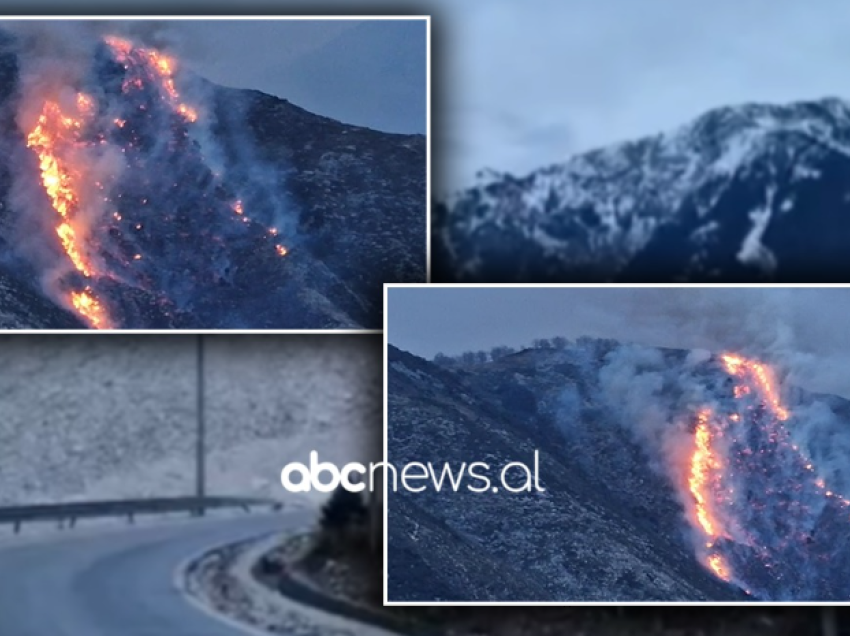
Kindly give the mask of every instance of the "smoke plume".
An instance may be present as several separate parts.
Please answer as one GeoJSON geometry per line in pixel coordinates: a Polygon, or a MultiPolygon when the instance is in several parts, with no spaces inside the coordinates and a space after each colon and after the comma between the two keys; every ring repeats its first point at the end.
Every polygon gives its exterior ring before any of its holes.
{"type": "Polygon", "coordinates": [[[839,415],[843,403],[800,390],[777,367],[735,352],[692,351],[686,355],[638,346],[620,346],[606,356],[598,372],[599,391],[614,422],[645,451],[653,469],[671,485],[681,505],[694,554],[713,575],[737,585],[756,598],[772,600],[816,600],[850,594],[850,587],[828,567],[843,550],[843,542],[830,539],[830,534],[846,532],[850,523],[850,430],[847,417],[839,415]]]}
{"type": "Polygon", "coordinates": [[[14,237],[12,254],[5,257],[8,264],[20,260],[40,281],[44,294],[94,328],[191,326],[196,323],[251,321],[234,307],[246,274],[239,269],[246,254],[257,262],[257,278],[275,277],[282,287],[287,278],[280,260],[292,250],[297,219],[290,201],[279,194],[285,175],[275,174],[255,156],[239,103],[226,110],[228,137],[224,146],[215,135],[221,109],[212,86],[185,69],[169,51],[178,34],[164,22],[11,22],[11,37],[3,52],[17,66],[16,89],[2,104],[18,133],[17,141],[7,142],[12,156],[9,203],[16,213],[8,231],[14,237]]]}

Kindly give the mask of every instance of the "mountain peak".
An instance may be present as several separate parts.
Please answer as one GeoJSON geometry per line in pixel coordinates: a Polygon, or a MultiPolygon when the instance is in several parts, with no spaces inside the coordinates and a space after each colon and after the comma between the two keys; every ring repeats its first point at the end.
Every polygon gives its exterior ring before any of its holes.
{"type": "MultiPolygon", "coordinates": [[[[850,103],[835,97],[781,104],[749,103],[712,109],[690,122],[669,131],[588,151],[520,177],[484,170],[474,186],[456,193],[438,207],[435,252],[437,280],[496,282],[511,280],[543,280],[603,282],[620,279],[640,280],[648,274],[658,283],[680,280],[759,280],[794,274],[784,270],[775,249],[761,240],[774,231],[770,220],[801,206],[796,196],[776,196],[783,190],[804,188],[813,201],[817,196],[806,184],[821,177],[824,169],[850,171],[850,103]],[[641,254],[651,245],[654,263],[647,272],[641,254]],[[730,235],[716,240],[721,216],[730,235]],[[718,255],[702,254],[708,238],[718,255]],[[504,269],[508,254],[517,267],[504,269]],[[724,260],[707,267],[705,260],[724,260]],[[637,269],[630,266],[640,256],[637,269]]],[[[844,194],[829,190],[835,201],[831,211],[842,205],[844,194]]],[[[800,212],[787,217],[803,224],[812,222],[800,212]]],[[[843,263],[847,242],[838,253],[843,263]]],[[[850,176],[835,174],[836,183],[850,176]]]]}

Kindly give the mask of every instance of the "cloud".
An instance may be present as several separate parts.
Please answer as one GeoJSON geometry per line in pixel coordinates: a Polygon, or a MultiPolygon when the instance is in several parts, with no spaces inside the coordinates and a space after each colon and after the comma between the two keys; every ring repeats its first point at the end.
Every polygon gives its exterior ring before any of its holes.
{"type": "Polygon", "coordinates": [[[628,4],[611,0],[542,0],[533,6],[503,1],[446,4],[442,15],[451,47],[451,68],[445,81],[450,103],[445,118],[451,136],[469,135],[465,154],[453,157],[448,186],[463,185],[479,169],[486,166],[521,173],[563,159],[574,152],[672,128],[715,106],[751,101],[782,102],[848,93],[844,62],[850,57],[850,8],[837,0],[826,0],[813,12],[800,2],[756,0],[744,4],[726,0],[696,6],[656,0],[628,4]],[[560,124],[575,134],[562,140],[541,139],[520,151],[510,137],[481,122],[482,112],[508,113],[530,126],[560,124]]]}

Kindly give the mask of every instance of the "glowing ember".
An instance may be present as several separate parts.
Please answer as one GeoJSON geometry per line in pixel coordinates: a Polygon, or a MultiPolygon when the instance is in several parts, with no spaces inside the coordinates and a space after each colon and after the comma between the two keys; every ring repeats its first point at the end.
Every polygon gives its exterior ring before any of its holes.
{"type": "Polygon", "coordinates": [[[691,459],[691,470],[689,480],[690,490],[696,502],[696,514],[699,525],[708,537],[715,537],[720,534],[718,522],[714,519],[709,507],[708,489],[713,479],[712,472],[719,470],[723,467],[711,449],[711,433],[709,427],[710,410],[704,409],[698,415],[698,421],[695,433],[695,440],[696,448],[691,459]]]}
{"type": "Polygon", "coordinates": [[[93,99],[89,96],[82,93],[77,94],[77,104],[78,110],[82,113],[89,114],[93,111],[94,105],[93,99]]]}
{"type": "Polygon", "coordinates": [[[83,259],[77,247],[78,241],[75,233],[72,227],[66,222],[62,222],[57,228],[57,233],[65,251],[68,256],[77,270],[87,277],[91,276],[91,271],[83,259]]]}
{"type": "MultiPolygon", "coordinates": [[[[178,65],[176,60],[153,48],[138,46],[126,38],[107,36],[103,48],[121,74],[120,89],[128,95],[116,95],[118,87],[109,87],[102,93],[106,99],[121,98],[121,104],[103,103],[86,93],[70,94],[69,99],[48,94],[39,95],[35,106],[41,108],[38,119],[24,131],[28,148],[37,155],[41,183],[53,210],[49,216],[63,253],[56,252],[64,264],[65,276],[56,276],[59,300],[94,327],[105,328],[113,324],[107,311],[115,295],[105,296],[109,279],[118,285],[147,282],[141,260],[156,260],[156,251],[149,252],[137,238],[147,226],[147,217],[139,218],[139,192],[128,197],[113,189],[120,183],[109,169],[115,155],[118,159],[118,168],[144,166],[148,149],[147,132],[150,124],[169,137],[164,144],[155,144],[165,152],[178,152],[192,145],[186,122],[197,122],[198,112],[185,102],[178,89],[178,65]],[[111,155],[104,154],[103,145],[110,146],[111,155]],[[123,218],[122,211],[136,218],[123,218]]],[[[287,256],[289,250],[277,236],[277,229],[265,229],[247,216],[241,200],[232,204],[235,216],[241,223],[234,228],[242,234],[259,238],[265,251],[272,245],[279,257],[287,256]]],[[[215,236],[216,244],[223,244],[223,238],[215,236]]],[[[181,186],[175,174],[174,189],[181,186]]],[[[189,235],[181,225],[181,236],[189,235]]],[[[166,212],[165,221],[173,218],[166,212]]]]}
{"type": "Polygon", "coordinates": [[[104,40],[116,53],[120,53],[123,56],[128,56],[133,48],[132,43],[125,39],[114,36],[106,36],[104,40]]]}
{"type": "Polygon", "coordinates": [[[126,78],[122,88],[126,93],[133,88],[141,90],[144,86],[144,79],[140,74],[146,75],[151,80],[157,79],[164,99],[168,101],[175,112],[179,114],[187,121],[191,123],[197,121],[198,116],[196,110],[181,102],[173,77],[176,65],[173,59],[154,49],[148,48],[136,47],[128,40],[108,35],[104,40],[111,49],[117,61],[123,65],[126,70],[134,72],[135,76],[126,78]]]}
{"type": "MultiPolygon", "coordinates": [[[[727,354],[722,356],[725,367],[730,374],[737,377],[743,377],[750,376],[756,380],[756,387],[766,404],[773,412],[778,419],[783,421],[788,419],[790,413],[781,405],[775,379],[771,371],[766,365],[734,355],[727,354]]],[[[742,395],[749,392],[749,387],[744,386],[741,390],[742,395]]],[[[736,386],[736,397],[739,397],[738,392],[736,386]]]]}
{"type": "Polygon", "coordinates": [[[717,576],[723,580],[728,581],[732,577],[728,566],[722,557],[716,553],[708,557],[708,563],[709,567],[714,573],[717,576]]]}
{"type": "MultiPolygon", "coordinates": [[[[243,223],[250,223],[251,219],[245,215],[243,202],[240,200],[236,200],[231,203],[231,208],[243,223]]],[[[286,256],[289,252],[288,248],[281,244],[275,244],[276,253],[281,257],[286,256]]],[[[271,227],[266,229],[270,236],[276,237],[279,233],[278,229],[274,227],[271,227]]]]}
{"type": "Polygon", "coordinates": [[[178,107],[178,112],[183,115],[186,120],[193,123],[197,121],[198,116],[196,111],[190,107],[184,104],[180,104],[178,107]]]}
{"type": "Polygon", "coordinates": [[[71,298],[72,303],[79,313],[89,321],[94,328],[99,329],[110,328],[106,313],[98,300],[95,299],[90,288],[87,288],[81,292],[71,291],[71,298]]]}
{"type": "Polygon", "coordinates": [[[727,395],[719,396],[726,414],[707,407],[697,412],[692,448],[687,466],[687,488],[693,503],[689,516],[700,537],[698,556],[708,570],[720,579],[751,587],[752,581],[738,580],[748,568],[738,568],[739,559],[758,559],[760,570],[773,572],[772,576],[781,581],[797,574],[789,560],[805,552],[812,541],[812,528],[820,513],[820,505],[828,501],[848,509],[850,501],[834,491],[816,471],[812,461],[793,437],[785,422],[791,418],[790,410],[780,401],[781,391],[773,370],[766,364],[734,354],[724,354],[720,359],[724,370],[733,380],[734,402],[727,395]]]}

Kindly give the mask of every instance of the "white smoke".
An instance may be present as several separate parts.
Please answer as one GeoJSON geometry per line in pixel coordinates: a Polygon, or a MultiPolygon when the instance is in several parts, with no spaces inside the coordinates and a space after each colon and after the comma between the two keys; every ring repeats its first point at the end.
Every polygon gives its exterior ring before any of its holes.
{"type": "MultiPolygon", "coordinates": [[[[737,565],[761,563],[775,571],[777,579],[768,583],[751,573],[742,581],[732,567],[732,577],[745,587],[758,592],[762,598],[801,599],[817,595],[819,571],[810,564],[817,558],[806,546],[831,498],[839,506],[841,499],[850,499],[850,428],[848,422],[850,404],[791,388],[787,374],[781,392],[781,404],[792,413],[787,422],[765,415],[758,426],[752,419],[759,411],[747,410],[722,433],[714,433],[711,449],[726,463],[720,488],[728,488],[727,503],[720,517],[725,533],[735,542],[722,553],[737,565]],[[810,474],[803,468],[810,463],[810,474]]],[[[625,432],[647,452],[652,469],[665,477],[681,503],[687,525],[692,529],[687,535],[703,562],[707,558],[706,539],[695,522],[695,501],[688,482],[695,450],[694,431],[697,410],[708,407],[715,418],[740,401],[731,399],[731,383],[724,383],[725,371],[707,350],[698,350],[669,356],[659,349],[625,344],[608,354],[599,370],[599,393],[625,432]]],[[[755,391],[742,402],[757,408],[764,398],[755,391]]]]}
{"type": "MultiPolygon", "coordinates": [[[[199,115],[187,129],[193,160],[199,155],[198,169],[186,170],[190,177],[173,184],[175,194],[160,208],[199,205],[202,199],[225,218],[231,215],[222,201],[226,195],[243,202],[245,219],[254,222],[248,227],[217,216],[215,244],[197,252],[209,255],[209,262],[193,261],[197,276],[215,275],[225,281],[236,269],[230,259],[229,240],[259,230],[277,238],[267,242],[270,252],[277,243],[291,250],[296,240],[298,219],[295,207],[282,193],[285,176],[269,168],[253,150],[257,144],[241,111],[225,122],[229,140],[225,149],[216,133],[216,88],[183,68],[170,54],[181,36],[177,28],[164,21],[64,21],[15,21],[5,24],[13,39],[9,49],[18,63],[18,83],[13,106],[20,141],[10,149],[12,173],[9,201],[15,221],[9,231],[16,258],[21,258],[42,284],[42,291],[59,305],[71,309],[69,287],[78,288],[79,273],[56,236],[60,219],[42,186],[39,159],[34,148],[28,148],[26,141],[50,101],[59,104],[62,114],[81,120],[84,142],[62,144],[58,154],[73,179],[73,190],[79,204],[73,211],[74,242],[83,259],[111,290],[121,284],[143,288],[144,293],[164,296],[177,307],[189,307],[199,294],[184,260],[178,261],[176,277],[165,266],[152,273],[136,246],[132,229],[114,227],[125,216],[117,199],[125,186],[145,176],[129,171],[127,140],[112,137],[124,116],[118,113],[138,113],[134,104],[107,88],[99,66],[108,52],[103,38],[108,35],[126,39],[135,47],[155,49],[169,58],[175,70],[172,89],[160,88],[165,104],[176,89],[180,101],[199,115]],[[90,110],[78,100],[81,93],[92,100],[90,110]],[[177,196],[195,200],[174,202],[177,196]],[[120,238],[115,238],[112,229],[119,229],[120,238]]],[[[161,157],[173,158],[172,144],[185,140],[167,117],[160,118],[152,109],[144,136],[144,159],[132,165],[162,181],[161,157]]],[[[188,251],[170,236],[161,236],[158,249],[176,258],[188,251]]],[[[145,215],[141,204],[131,207],[132,214],[145,215]]],[[[100,280],[96,276],[92,284],[97,299],[100,280]]],[[[114,326],[122,327],[121,316],[115,316],[114,326]]],[[[131,66],[128,74],[145,72],[131,66]]],[[[160,218],[168,214],[168,209],[159,209],[160,218]]],[[[138,108],[148,111],[142,100],[138,108]]]]}

